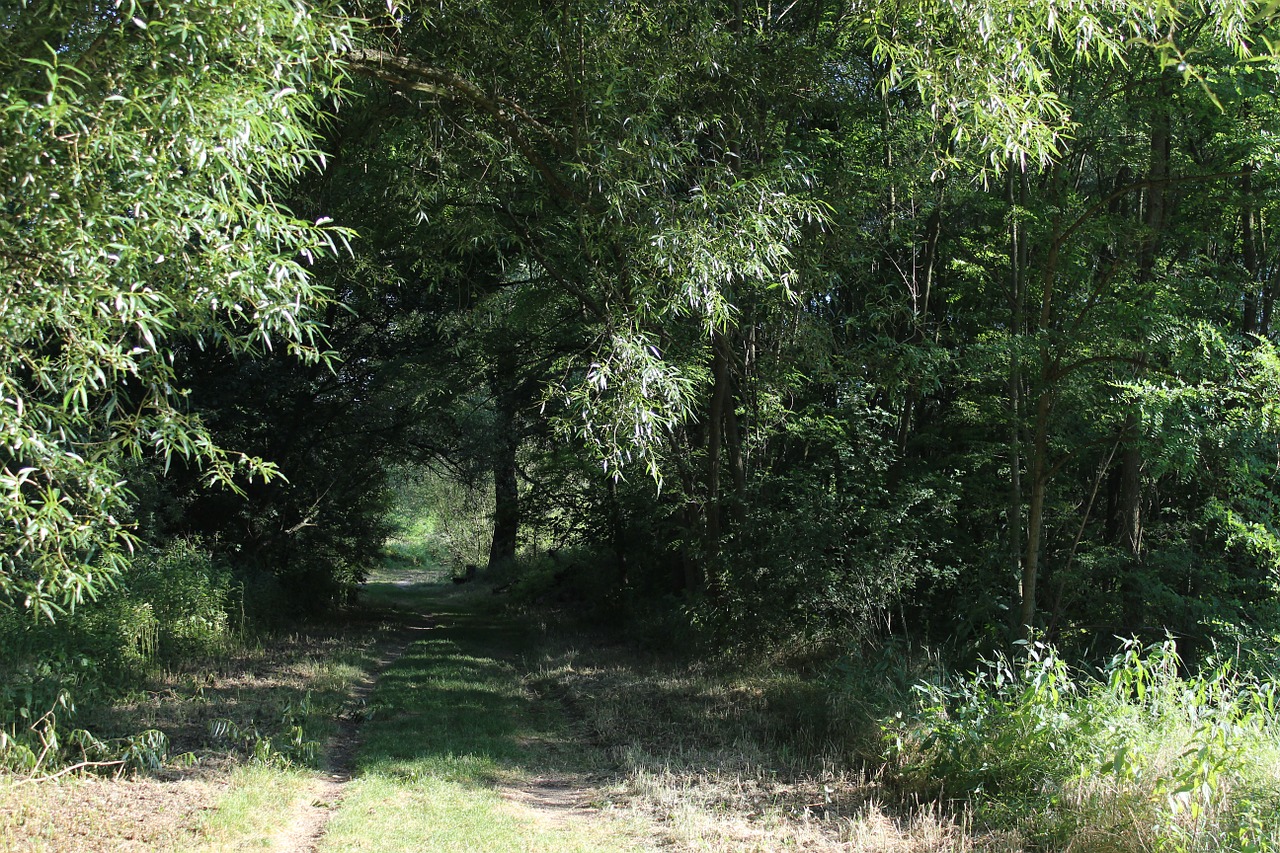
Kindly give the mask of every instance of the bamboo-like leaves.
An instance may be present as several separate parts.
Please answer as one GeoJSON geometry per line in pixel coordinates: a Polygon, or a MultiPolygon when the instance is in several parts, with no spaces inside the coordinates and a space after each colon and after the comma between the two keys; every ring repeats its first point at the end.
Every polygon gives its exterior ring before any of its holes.
{"type": "Polygon", "coordinates": [[[186,347],[219,345],[247,355],[281,344],[304,358],[321,358],[324,346],[315,309],[326,293],[309,278],[304,260],[334,251],[346,237],[341,230],[297,219],[274,199],[274,192],[320,162],[310,125],[342,80],[335,57],[347,46],[350,28],[321,8],[289,0],[162,0],[146,4],[120,1],[59,9],[33,41],[26,31],[0,26],[0,207],[4,242],[0,250],[0,466],[0,600],[49,616],[93,593],[130,549],[120,462],[129,455],[181,456],[206,467],[209,479],[231,485],[241,475],[273,476],[270,464],[219,448],[199,419],[185,413],[175,362],[186,347]]]}

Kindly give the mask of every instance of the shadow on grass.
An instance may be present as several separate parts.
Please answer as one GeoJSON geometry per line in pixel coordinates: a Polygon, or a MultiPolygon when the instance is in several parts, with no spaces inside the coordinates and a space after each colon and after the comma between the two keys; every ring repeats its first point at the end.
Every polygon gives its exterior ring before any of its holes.
{"type": "Polygon", "coordinates": [[[482,591],[455,591],[446,584],[369,585],[367,598],[380,606],[429,612],[432,625],[382,674],[368,709],[357,772],[395,778],[416,778],[427,775],[457,783],[487,787],[508,784],[529,776],[578,772],[585,769],[569,743],[562,710],[557,705],[535,699],[523,685],[520,654],[534,646],[533,629],[517,619],[487,613],[482,591]]]}
{"type": "Polygon", "coordinates": [[[190,773],[185,756],[197,758],[195,769],[251,762],[318,767],[322,759],[320,746],[336,729],[336,720],[347,711],[351,689],[374,665],[380,640],[387,636],[386,615],[359,611],[348,618],[300,630],[263,635],[229,646],[224,653],[173,662],[147,677],[133,694],[107,705],[89,708],[76,723],[102,738],[125,738],[151,728],[165,733],[172,759],[159,775],[162,779],[182,778],[190,773]]]}

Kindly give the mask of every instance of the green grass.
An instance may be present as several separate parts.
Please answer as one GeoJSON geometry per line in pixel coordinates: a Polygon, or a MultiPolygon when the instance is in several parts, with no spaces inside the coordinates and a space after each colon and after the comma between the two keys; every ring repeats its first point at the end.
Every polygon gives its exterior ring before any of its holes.
{"type": "Polygon", "coordinates": [[[535,779],[575,779],[593,768],[592,754],[571,742],[561,707],[530,694],[521,675],[527,663],[516,650],[533,651],[541,640],[531,624],[493,612],[483,592],[455,593],[446,587],[374,585],[368,589],[369,600],[384,606],[430,610],[434,622],[382,676],[369,706],[357,772],[328,828],[321,850],[398,851],[473,850],[502,851],[578,851],[635,849],[639,846],[632,824],[604,810],[558,804],[553,808],[532,808],[519,802],[518,793],[535,779]]]}
{"type": "Polygon", "coordinates": [[[274,835],[281,830],[281,816],[289,814],[308,798],[313,783],[313,774],[302,769],[257,765],[236,768],[232,773],[225,791],[214,808],[208,810],[196,828],[201,839],[198,849],[209,850],[277,849],[287,845],[276,842],[274,835]]]}
{"type": "Polygon", "coordinates": [[[166,675],[163,687],[120,709],[125,731],[153,724],[216,765],[215,777],[142,781],[123,787],[104,779],[0,790],[0,851],[8,835],[37,842],[17,849],[69,848],[73,838],[99,838],[101,849],[139,841],[149,849],[292,849],[312,837],[297,826],[324,784],[303,759],[252,764],[250,744],[210,744],[209,721],[231,716],[279,742],[285,720],[303,719],[307,738],[324,739],[355,682],[404,630],[411,638],[366,701],[355,772],[320,841],[322,851],[610,851],[658,847],[715,851],[800,849],[998,851],[1280,851],[1280,687],[1224,669],[1199,676],[1185,674],[1171,646],[1124,649],[1106,673],[1087,674],[1064,664],[1047,646],[1031,645],[1018,658],[994,660],[967,677],[947,677],[933,656],[911,665],[899,652],[835,664],[808,653],[742,653],[692,660],[645,652],[625,640],[490,594],[491,578],[456,586],[439,567],[391,557],[363,594],[367,608],[351,625],[244,652],[215,666],[166,675]]]}

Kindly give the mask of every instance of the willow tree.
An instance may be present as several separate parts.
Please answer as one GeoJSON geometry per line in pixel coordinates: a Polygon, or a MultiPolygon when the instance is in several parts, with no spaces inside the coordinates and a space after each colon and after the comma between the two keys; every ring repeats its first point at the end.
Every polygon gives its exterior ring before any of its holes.
{"type": "Polygon", "coordinates": [[[125,561],[133,538],[124,521],[129,495],[122,468],[131,457],[186,458],[203,466],[208,480],[234,486],[237,477],[274,475],[272,464],[220,447],[200,420],[186,411],[174,360],[179,349],[220,347],[244,356],[276,348],[313,360],[326,354],[314,307],[326,297],[307,272],[310,258],[336,250],[343,232],[293,216],[276,198],[279,191],[322,160],[311,131],[341,81],[335,58],[348,47],[349,27],[320,4],[281,0],[107,0],[73,3],[56,0],[24,0],[0,13],[0,366],[0,602],[50,616],[102,588],[125,561]]]}

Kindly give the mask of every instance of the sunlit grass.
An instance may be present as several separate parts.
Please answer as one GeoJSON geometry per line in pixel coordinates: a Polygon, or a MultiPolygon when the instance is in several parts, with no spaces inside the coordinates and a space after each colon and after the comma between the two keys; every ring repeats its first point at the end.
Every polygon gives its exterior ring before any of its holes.
{"type": "Polygon", "coordinates": [[[322,850],[430,851],[435,850],[586,851],[635,849],[639,844],[631,826],[597,807],[579,806],[541,811],[520,805],[509,793],[535,778],[579,774],[590,766],[591,756],[572,742],[559,705],[539,700],[525,688],[518,650],[532,646],[529,627],[520,621],[491,614],[482,593],[456,593],[444,586],[426,589],[390,585],[369,589],[370,600],[386,606],[413,607],[433,601],[432,624],[383,675],[369,705],[357,775],[326,832],[322,850]]]}
{"type": "Polygon", "coordinates": [[[209,851],[223,851],[252,849],[276,850],[290,849],[293,839],[276,837],[288,828],[288,816],[308,803],[313,785],[313,774],[298,768],[284,768],[258,765],[238,768],[232,773],[226,791],[218,800],[215,807],[207,811],[197,827],[202,839],[199,845],[193,844],[192,848],[209,851]]]}

